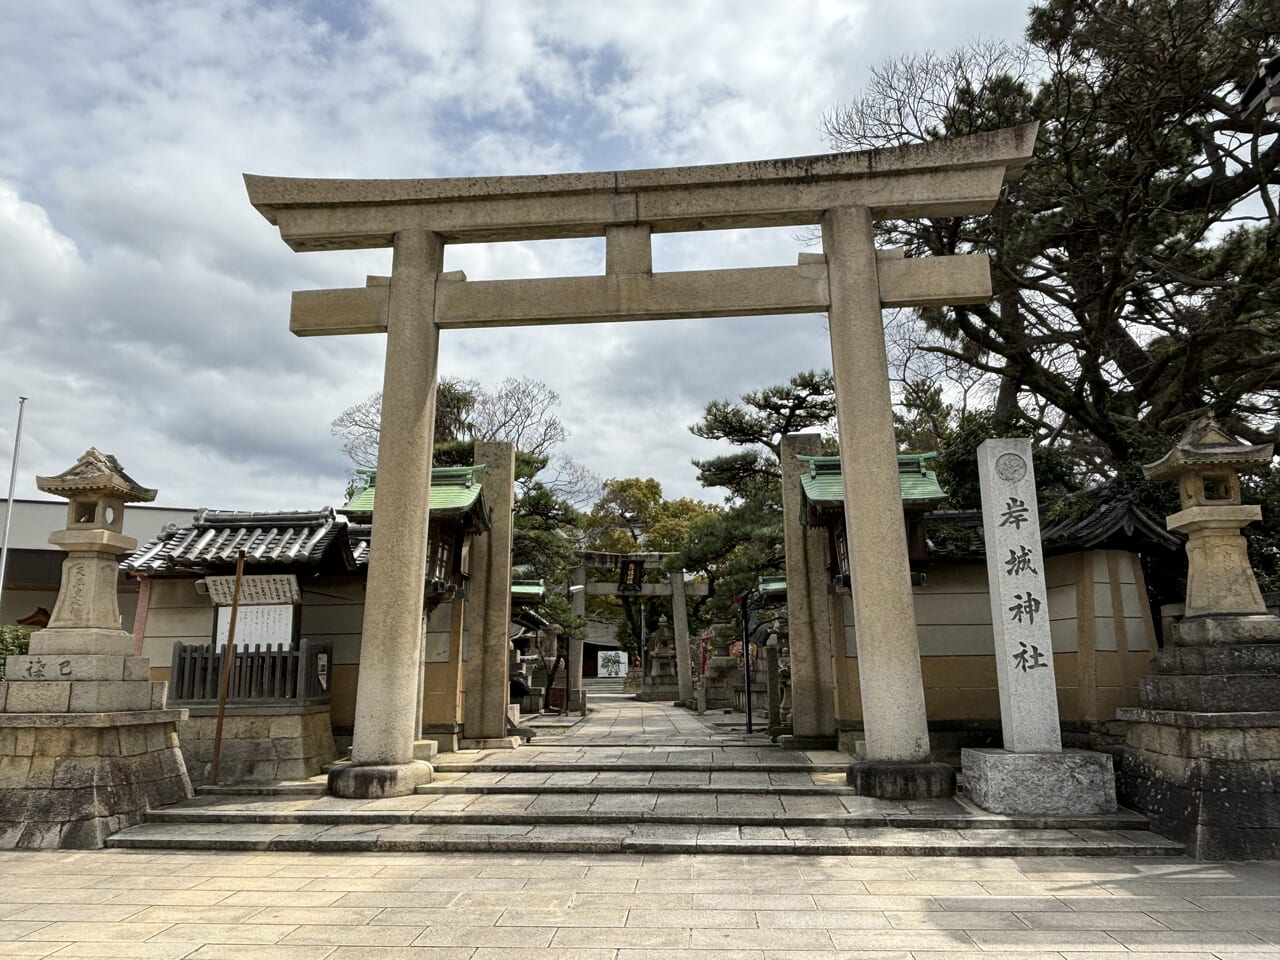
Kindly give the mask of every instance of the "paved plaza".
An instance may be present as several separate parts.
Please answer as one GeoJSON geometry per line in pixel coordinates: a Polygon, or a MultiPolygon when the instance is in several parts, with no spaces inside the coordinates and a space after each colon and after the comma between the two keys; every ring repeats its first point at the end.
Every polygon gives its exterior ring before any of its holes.
{"type": "Polygon", "coordinates": [[[1280,956],[1280,864],[1212,864],[1181,859],[969,858],[659,855],[173,853],[111,851],[0,853],[0,957],[323,959],[418,957],[422,960],[633,960],[686,957],[692,960],[808,960],[820,957],[920,960],[989,957],[1052,960],[1099,957],[1200,960],[1280,956]]]}
{"type": "MultiPolygon", "coordinates": [[[[1214,864],[1173,856],[911,857],[887,846],[882,856],[769,853],[551,853],[534,850],[314,852],[264,848],[242,850],[128,849],[0,853],[0,957],[239,958],[318,960],[421,958],[601,960],[684,957],[694,960],[807,960],[819,957],[919,960],[989,956],[1042,960],[1095,957],[1201,959],[1280,957],[1280,863],[1214,864]]],[[[533,744],[516,751],[484,751],[441,756],[437,780],[418,795],[380,802],[312,796],[203,795],[195,806],[227,815],[217,824],[152,823],[145,830],[168,831],[173,843],[216,828],[223,838],[303,835],[312,830],[499,830],[555,829],[567,834],[615,831],[668,803],[689,813],[673,830],[724,830],[706,822],[772,819],[801,838],[803,816],[848,815],[848,804],[885,803],[851,796],[840,787],[842,754],[801,755],[812,770],[776,772],[797,758],[759,736],[747,737],[723,714],[703,717],[598,690],[587,720],[545,719],[533,744]],[[342,816],[346,824],[308,825],[308,810],[342,816]],[[261,824],[263,812],[279,815],[276,824],[261,824]]]]}

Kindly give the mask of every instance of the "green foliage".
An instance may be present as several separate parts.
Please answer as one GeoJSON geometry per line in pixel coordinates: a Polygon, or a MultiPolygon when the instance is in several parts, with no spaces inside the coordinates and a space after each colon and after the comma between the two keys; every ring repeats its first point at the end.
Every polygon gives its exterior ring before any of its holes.
{"type": "Polygon", "coordinates": [[[945,443],[954,429],[955,412],[952,405],[944,401],[942,385],[925,379],[917,379],[906,382],[893,417],[896,437],[900,452],[922,453],[938,451],[945,443]]]}
{"type": "Polygon", "coordinates": [[[1260,473],[1246,475],[1241,477],[1243,499],[1247,503],[1261,504],[1263,515],[1262,521],[1246,527],[1244,531],[1248,539],[1249,558],[1262,593],[1280,592],[1280,465],[1273,463],[1269,469],[1260,473]]]}
{"type": "Polygon", "coordinates": [[[13,625],[0,625],[0,681],[4,681],[5,663],[5,657],[25,655],[28,651],[30,635],[34,632],[32,628],[13,625]]]}
{"type": "Polygon", "coordinates": [[[739,452],[693,463],[699,470],[699,481],[706,487],[724,487],[731,497],[746,499],[776,485],[780,479],[778,456],[781,439],[785,435],[819,428],[830,429],[835,419],[834,383],[830,371],[799,372],[785,384],[775,385],[742,395],[739,401],[717,400],[706,405],[702,419],[688,428],[696,436],[713,440],[723,440],[746,449],[739,452]]]}
{"type": "MultiPolygon", "coordinates": [[[[997,427],[994,413],[990,411],[965,413],[933,462],[938,474],[939,483],[947,493],[950,502],[956,509],[977,509],[981,507],[981,497],[978,477],[977,448],[983,441],[996,437],[1034,437],[1035,431],[1031,425],[1017,419],[997,427]]],[[[1047,503],[1080,488],[1079,467],[1068,451],[1060,447],[1040,445],[1033,448],[1037,493],[1041,503],[1047,503]]]]}
{"type": "Polygon", "coordinates": [[[1136,465],[1162,454],[1191,420],[1207,409],[1238,434],[1260,443],[1273,434],[1280,393],[1280,216],[1273,196],[1280,169],[1280,116],[1238,116],[1238,85],[1255,73],[1258,59],[1275,51],[1276,0],[1042,0],[1030,9],[1026,48],[979,42],[952,53],[902,57],[875,69],[865,95],[826,116],[831,143],[838,149],[882,148],[1040,121],[1035,154],[989,216],[882,223],[883,243],[906,245],[910,256],[984,252],[992,256],[993,299],[988,303],[920,312],[919,320],[935,337],[921,349],[986,373],[999,391],[995,407],[1000,420],[1021,408],[1044,437],[1069,446],[1095,476],[1133,475],[1136,465]]]}

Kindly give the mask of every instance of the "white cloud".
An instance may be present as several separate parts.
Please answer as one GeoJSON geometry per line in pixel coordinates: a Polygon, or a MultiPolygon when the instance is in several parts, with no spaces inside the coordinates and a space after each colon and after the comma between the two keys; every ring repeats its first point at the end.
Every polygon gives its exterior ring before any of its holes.
{"type": "MultiPolygon", "coordinates": [[[[144,3],[138,0],[7,4],[0,16],[0,250],[0,461],[8,459],[16,394],[29,394],[19,494],[34,495],[33,475],[63,469],[90,444],[112,451],[141,482],[160,488],[162,503],[252,508],[314,506],[340,497],[346,468],[328,422],[381,383],[382,337],[294,340],[287,331],[290,290],[361,284],[364,275],[389,270],[387,251],[294,255],[246,201],[240,174],[371,177],[480,175],[703,163],[819,152],[821,111],[855,93],[869,63],[905,50],[951,46],[976,33],[1018,35],[1024,0],[894,0],[722,3],[694,0],[617,5],[586,0],[423,4],[414,0],[144,3]]],[[[799,316],[445,334],[441,369],[492,384],[509,375],[532,374],[561,392],[571,454],[606,476],[654,474],[672,495],[699,493],[688,460],[715,452],[685,431],[709,398],[730,397],[829,361],[824,329],[817,318],[799,316]]],[[[590,273],[603,269],[601,241],[450,247],[447,264],[475,278],[590,273]]],[[[800,245],[788,230],[661,237],[654,245],[659,270],[791,262],[800,245]]]]}

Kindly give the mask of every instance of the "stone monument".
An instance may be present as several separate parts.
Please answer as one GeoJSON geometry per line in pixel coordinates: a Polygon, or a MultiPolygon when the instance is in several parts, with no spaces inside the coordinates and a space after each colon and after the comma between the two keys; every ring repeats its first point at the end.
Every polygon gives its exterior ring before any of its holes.
{"type": "Polygon", "coordinates": [[[1004,748],[962,749],[962,764],[970,797],[978,805],[995,813],[1033,815],[1081,815],[1113,812],[1116,808],[1115,783],[1110,754],[1062,748],[1038,508],[1030,439],[989,439],[978,447],[979,475],[1004,748]]]}
{"type": "Polygon", "coordinates": [[[36,477],[39,490],[69,499],[67,528],[50,534],[49,541],[67,552],[57,601],[48,627],[32,635],[28,655],[7,657],[6,682],[0,683],[0,847],[99,848],[109,835],[140,820],[149,808],[190,798],[191,790],[175,727],[187,711],[166,709],[166,683],[149,681],[149,660],[135,655],[135,639],[121,628],[116,588],[120,557],[136,548],[136,541],[121,532],[125,503],[153,501],[157,491],[138,486],[111,456],[90,448],[70,469],[54,477],[36,477]]]}
{"type": "Polygon", "coordinates": [[[1243,504],[1238,473],[1270,465],[1274,445],[1249,445],[1238,440],[1207,416],[1195,422],[1167,455],[1143,468],[1148,478],[1176,480],[1183,509],[1167,518],[1168,528],[1187,534],[1188,570],[1184,619],[1176,623],[1139,688],[1140,707],[1119,709],[1118,718],[1128,721],[1127,744],[1121,755],[1119,786],[1125,801],[1149,816],[1155,830],[1186,842],[1190,854],[1204,858],[1254,859],[1280,857],[1280,626],[1280,618],[1268,615],[1248,558],[1242,527],[1261,518],[1261,508],[1243,504]]]}

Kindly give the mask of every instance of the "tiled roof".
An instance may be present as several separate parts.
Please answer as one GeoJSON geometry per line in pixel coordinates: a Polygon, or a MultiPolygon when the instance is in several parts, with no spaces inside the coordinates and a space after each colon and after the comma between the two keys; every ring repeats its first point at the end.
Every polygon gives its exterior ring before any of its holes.
{"type": "Polygon", "coordinates": [[[245,550],[246,566],[277,565],[316,566],[328,558],[341,567],[354,570],[356,563],[348,537],[348,522],[331,508],[309,512],[259,512],[199,510],[190,526],[167,530],[130,556],[122,565],[127,571],[157,574],[235,564],[239,550],[245,550]]]}
{"type": "MultiPolygon", "coordinates": [[[[800,478],[807,503],[819,509],[843,506],[844,492],[840,458],[827,456],[816,457],[798,456],[799,460],[808,464],[808,471],[800,478]]],[[[904,505],[922,507],[945,501],[946,495],[939,485],[936,473],[925,465],[934,454],[902,454],[897,457],[900,488],[904,505]]]]}
{"type": "MultiPolygon", "coordinates": [[[[484,469],[482,465],[455,467],[434,467],[431,472],[429,503],[430,513],[434,516],[457,516],[483,504],[482,490],[479,474],[484,469]]],[[[361,471],[369,477],[368,485],[362,490],[353,495],[350,501],[341,508],[340,512],[364,519],[372,515],[375,499],[375,475],[370,471],[361,471]]],[[[477,514],[484,529],[488,528],[487,511],[478,508],[477,514]]]]}
{"type": "MultiPolygon", "coordinates": [[[[1043,549],[1050,554],[1091,549],[1179,549],[1183,539],[1166,530],[1155,515],[1136,501],[1130,493],[1118,491],[1108,485],[1102,485],[1041,508],[1043,549]],[[1091,505],[1082,515],[1073,515],[1062,509],[1074,500],[1091,505]],[[1046,516],[1052,512],[1069,514],[1063,520],[1049,521],[1046,516]]],[[[986,556],[981,510],[935,510],[923,515],[931,559],[979,559],[986,556]]]]}

